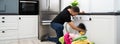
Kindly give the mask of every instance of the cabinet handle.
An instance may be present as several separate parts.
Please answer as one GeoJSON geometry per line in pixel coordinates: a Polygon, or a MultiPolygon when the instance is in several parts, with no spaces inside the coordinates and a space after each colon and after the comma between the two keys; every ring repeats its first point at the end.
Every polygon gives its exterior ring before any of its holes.
{"type": "Polygon", "coordinates": [[[82,17],[78,17],[81,19],[82,19],[82,17]]]}
{"type": "Polygon", "coordinates": [[[5,17],[2,17],[2,19],[5,19],[5,17]]]}
{"type": "Polygon", "coordinates": [[[19,17],[19,20],[21,20],[21,17],[19,17]]]}
{"type": "Polygon", "coordinates": [[[2,31],[2,33],[5,33],[5,31],[2,31]]]}
{"type": "Polygon", "coordinates": [[[2,23],[5,23],[5,21],[2,21],[2,23]]]}
{"type": "Polygon", "coordinates": [[[93,20],[91,19],[93,18],[89,18],[89,21],[93,20]]]}

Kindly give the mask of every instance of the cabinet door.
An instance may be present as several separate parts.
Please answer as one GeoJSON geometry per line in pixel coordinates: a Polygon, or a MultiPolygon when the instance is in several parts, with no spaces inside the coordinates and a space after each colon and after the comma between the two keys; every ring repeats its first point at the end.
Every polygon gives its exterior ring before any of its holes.
{"type": "Polygon", "coordinates": [[[10,29],[14,30],[12,29],[18,29],[18,16],[0,16],[0,28],[1,26],[0,30],[9,30],[7,29],[12,30],[10,29]]]}
{"type": "Polygon", "coordinates": [[[11,13],[18,14],[18,13],[19,9],[18,11],[19,7],[18,8],[19,4],[19,0],[0,0],[0,13],[11,13]]]}
{"type": "Polygon", "coordinates": [[[19,7],[18,8],[19,4],[19,0],[4,0],[6,5],[6,11],[2,13],[11,13],[18,14],[18,13],[19,9],[18,11],[19,7]]]}
{"type": "Polygon", "coordinates": [[[116,0],[115,3],[115,10],[120,12],[120,0],[116,0]]]}
{"type": "Polygon", "coordinates": [[[91,0],[89,4],[90,4],[90,11],[93,12],[113,12],[114,10],[114,1],[116,0],[91,0]]]}
{"type": "Polygon", "coordinates": [[[95,44],[115,44],[115,34],[114,21],[114,17],[112,16],[91,16],[91,21],[84,21],[84,23],[86,26],[87,30],[88,30],[86,35],[88,36],[88,39],[95,42],[95,44]]]}
{"type": "Polygon", "coordinates": [[[38,32],[38,16],[34,16],[30,15],[32,16],[19,16],[19,34],[20,38],[25,38],[28,37],[26,38],[31,37],[37,37],[38,35],[37,30],[38,32]]]}
{"type": "Polygon", "coordinates": [[[5,10],[5,0],[0,0],[0,12],[4,12],[5,10]]]}
{"type": "Polygon", "coordinates": [[[0,30],[0,40],[4,40],[11,39],[18,39],[18,30],[0,30]]]}

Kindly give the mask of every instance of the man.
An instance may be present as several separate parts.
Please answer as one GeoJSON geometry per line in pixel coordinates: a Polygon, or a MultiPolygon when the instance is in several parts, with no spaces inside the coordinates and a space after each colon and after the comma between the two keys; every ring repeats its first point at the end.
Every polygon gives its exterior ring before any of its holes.
{"type": "Polygon", "coordinates": [[[51,27],[56,31],[57,37],[55,38],[48,37],[48,40],[56,42],[57,44],[61,44],[60,43],[58,40],[62,35],[63,37],[63,29],[64,29],[63,25],[66,21],[70,26],[71,27],[75,30],[80,31],[86,31],[84,30],[83,30],[74,25],[74,24],[71,19],[71,15],[72,16],[78,15],[80,11],[79,8],[80,7],[74,6],[75,7],[69,6],[67,6],[63,11],[59,13],[51,23],[51,27]]]}

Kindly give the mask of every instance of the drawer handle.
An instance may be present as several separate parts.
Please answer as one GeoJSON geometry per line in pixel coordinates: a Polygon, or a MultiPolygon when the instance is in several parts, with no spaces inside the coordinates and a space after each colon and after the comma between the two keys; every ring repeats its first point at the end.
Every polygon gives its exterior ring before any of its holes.
{"type": "Polygon", "coordinates": [[[91,19],[93,18],[89,18],[89,21],[93,20],[91,19]]]}
{"type": "Polygon", "coordinates": [[[82,19],[82,17],[78,17],[81,19],[82,19]]]}
{"type": "Polygon", "coordinates": [[[2,33],[5,33],[5,31],[2,31],[2,33]]]}
{"type": "Polygon", "coordinates": [[[21,20],[21,17],[19,17],[19,20],[21,20]]]}
{"type": "Polygon", "coordinates": [[[2,17],[2,19],[5,19],[5,17],[2,17]]]}
{"type": "Polygon", "coordinates": [[[2,23],[5,23],[5,21],[2,21],[2,23]]]}

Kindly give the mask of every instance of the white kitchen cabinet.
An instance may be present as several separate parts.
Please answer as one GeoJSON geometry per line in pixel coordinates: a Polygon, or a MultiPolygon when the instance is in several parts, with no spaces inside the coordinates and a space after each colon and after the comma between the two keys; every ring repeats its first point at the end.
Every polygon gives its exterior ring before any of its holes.
{"type": "Polygon", "coordinates": [[[37,30],[38,32],[38,16],[36,15],[29,15],[31,16],[27,15],[25,16],[24,14],[23,16],[17,15],[4,15],[6,16],[2,15],[0,17],[0,44],[19,44],[19,39],[22,38],[36,37],[39,36],[36,34],[38,34],[37,30]]]}
{"type": "MultiPolygon", "coordinates": [[[[96,16],[92,15],[91,17],[90,15],[91,21],[86,21],[85,19],[85,22],[83,18],[83,22],[86,26],[87,30],[88,30],[86,35],[88,36],[89,40],[96,42],[94,43],[97,44],[116,44],[116,38],[115,31],[116,33],[115,26],[115,17],[113,16],[98,16],[100,15],[96,16]]],[[[89,18],[88,17],[88,19],[89,19],[89,18]]]]}
{"type": "MultiPolygon", "coordinates": [[[[120,5],[119,7],[120,4],[119,3],[120,1],[118,0],[78,0],[79,4],[80,5],[78,5],[81,11],[85,11],[86,13],[95,12],[113,12],[117,9],[119,9],[120,5]],[[117,8],[116,9],[116,7],[117,7],[117,8]]],[[[73,0],[62,0],[61,9],[62,7],[61,11],[62,10],[67,6],[70,5],[73,0]]]]}
{"type": "Polygon", "coordinates": [[[115,1],[116,0],[90,0],[90,12],[113,12],[115,8],[114,9],[115,5],[114,7],[115,3],[114,5],[115,1]]]}
{"type": "Polygon", "coordinates": [[[18,29],[18,17],[16,16],[0,16],[0,28],[1,26],[0,30],[14,30],[18,29]]]}
{"type": "MultiPolygon", "coordinates": [[[[78,0],[79,4],[80,5],[78,5],[81,11],[85,11],[86,13],[90,12],[90,8],[91,4],[90,6],[91,1],[90,3],[91,0],[78,0]]],[[[61,3],[61,12],[66,6],[71,5],[71,3],[74,1],[72,0],[62,0],[61,3]]]]}
{"type": "MultiPolygon", "coordinates": [[[[120,33],[119,34],[120,29],[119,31],[120,27],[119,29],[120,22],[119,24],[120,20],[120,18],[119,20],[120,16],[108,15],[78,15],[77,18],[78,16],[79,21],[78,19],[78,22],[84,23],[87,29],[87,31],[86,35],[90,41],[96,42],[94,43],[97,44],[119,44],[120,42],[119,43],[120,37],[119,39],[120,35],[119,37],[120,33]],[[80,18],[81,16],[81,19],[79,19],[80,18]]],[[[68,32],[69,30],[70,32],[69,27],[66,27],[68,28],[68,32]]],[[[78,32],[76,31],[74,32],[72,33],[74,33],[78,32]]]]}
{"type": "Polygon", "coordinates": [[[37,15],[35,16],[29,15],[31,16],[26,15],[28,16],[19,16],[19,27],[18,25],[19,29],[19,37],[22,38],[35,37],[39,36],[38,35],[38,31],[37,33],[38,29],[38,16],[37,15]]]}
{"type": "Polygon", "coordinates": [[[0,16],[0,40],[9,39],[14,39],[12,38],[17,39],[18,35],[17,37],[18,33],[18,17],[16,16],[0,16]]]}
{"type": "Polygon", "coordinates": [[[28,15],[24,16],[26,15],[21,16],[15,15],[5,15],[7,16],[1,15],[0,18],[0,40],[9,39],[15,39],[22,38],[33,37],[37,37],[38,35],[38,31],[37,33],[38,29],[38,16],[36,15],[29,15],[31,16],[28,15]]]}
{"type": "Polygon", "coordinates": [[[115,10],[120,12],[120,0],[116,0],[115,3],[116,1],[115,6],[115,10]]]}
{"type": "MultiPolygon", "coordinates": [[[[1,14],[0,19],[0,44],[6,44],[13,43],[10,41],[14,39],[14,41],[18,41],[18,17],[16,16],[2,16],[1,14]]],[[[16,44],[18,44],[17,42],[16,44]]]]}
{"type": "Polygon", "coordinates": [[[116,1],[115,3],[116,0],[80,0],[80,6],[79,6],[81,10],[87,12],[85,13],[96,12],[114,12],[115,11],[115,7],[116,3],[115,5],[116,1]]]}

